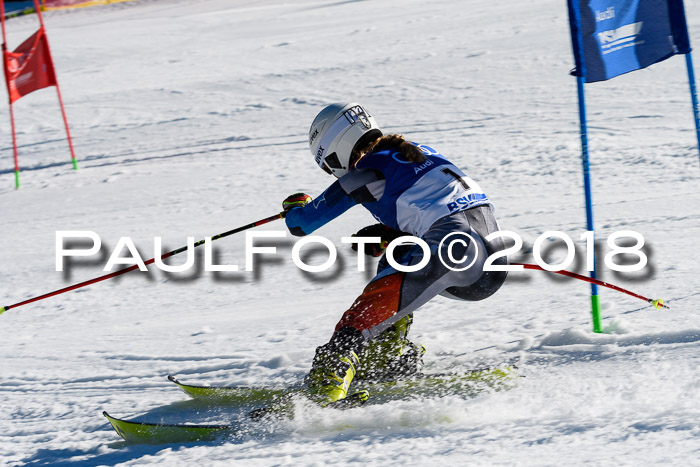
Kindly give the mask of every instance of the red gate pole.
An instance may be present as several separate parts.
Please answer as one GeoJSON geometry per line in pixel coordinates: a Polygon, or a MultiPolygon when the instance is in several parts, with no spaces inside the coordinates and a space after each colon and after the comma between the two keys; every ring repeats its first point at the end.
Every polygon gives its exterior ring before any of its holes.
{"type": "MultiPolygon", "coordinates": [[[[73,144],[62,98],[58,81],[57,75],[54,68],[53,72],[56,84],[55,85],[62,115],[65,127],[74,170],[78,170],[77,161],[74,150],[73,144]]],[[[42,9],[39,4],[39,0],[33,0],[40,24],[40,26],[46,36],[46,31],[44,26],[43,17],[41,11],[42,9]]],[[[53,62],[48,39],[47,37],[46,44],[48,54],[51,58],[51,65],[53,69],[53,62]]]]}
{"type": "MultiPolygon", "coordinates": [[[[9,94],[9,86],[8,88],[8,97],[10,116],[12,133],[13,151],[15,170],[15,175],[16,189],[20,187],[19,178],[18,149],[17,147],[15,123],[12,100],[9,94]]],[[[3,40],[2,49],[3,71],[4,69],[6,80],[7,78],[7,55],[6,57],[7,45],[5,23],[5,17],[4,0],[0,0],[0,21],[2,25],[2,36],[3,40]]]]}

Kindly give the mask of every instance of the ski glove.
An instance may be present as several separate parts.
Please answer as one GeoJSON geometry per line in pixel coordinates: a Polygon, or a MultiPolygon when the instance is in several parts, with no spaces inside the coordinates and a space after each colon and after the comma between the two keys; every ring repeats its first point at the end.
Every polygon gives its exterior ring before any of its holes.
{"type": "Polygon", "coordinates": [[[287,197],[283,202],[283,210],[286,212],[298,207],[303,207],[312,201],[312,197],[304,193],[296,193],[287,197]]]}
{"type": "MultiPolygon", "coordinates": [[[[399,237],[406,235],[405,233],[391,228],[383,224],[379,223],[373,225],[367,226],[359,230],[357,233],[352,235],[354,237],[380,237],[381,241],[379,244],[375,243],[369,243],[363,245],[364,254],[375,257],[379,257],[383,255],[390,242],[399,237]]],[[[354,251],[358,251],[358,243],[353,243],[351,246],[354,251]]]]}

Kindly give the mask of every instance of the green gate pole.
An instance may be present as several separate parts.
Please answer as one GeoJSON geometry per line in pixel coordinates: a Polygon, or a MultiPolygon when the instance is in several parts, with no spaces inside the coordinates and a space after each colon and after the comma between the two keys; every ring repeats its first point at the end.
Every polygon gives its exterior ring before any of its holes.
{"type": "MultiPolygon", "coordinates": [[[[580,123],[580,130],[582,149],[582,159],[587,219],[587,230],[591,232],[593,237],[593,247],[595,251],[595,235],[593,218],[592,197],[592,193],[590,181],[590,173],[587,134],[584,87],[584,77],[577,75],[577,81],[580,123]]],[[[593,324],[593,331],[596,333],[602,333],[601,310],[597,284],[591,282],[591,308],[593,324]]],[[[593,269],[590,273],[590,278],[597,281],[595,254],[594,250],[594,260],[593,269]]]]}

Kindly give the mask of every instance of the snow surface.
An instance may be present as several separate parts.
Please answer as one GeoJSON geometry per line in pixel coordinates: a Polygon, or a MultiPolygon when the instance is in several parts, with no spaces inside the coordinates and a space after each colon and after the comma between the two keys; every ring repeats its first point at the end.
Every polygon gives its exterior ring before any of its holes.
{"type": "MultiPolygon", "coordinates": [[[[596,224],[601,241],[617,230],[634,229],[645,237],[651,261],[642,274],[601,272],[601,278],[655,298],[665,298],[672,309],[657,311],[634,298],[608,290],[600,291],[607,334],[590,332],[588,285],[532,270],[512,275],[497,295],[483,302],[463,303],[437,298],[417,312],[411,338],[426,345],[429,371],[460,370],[491,363],[517,363],[523,376],[515,389],[467,399],[452,396],[421,401],[397,401],[336,414],[310,409],[272,434],[253,434],[219,442],[156,446],[125,445],[101,415],[102,409],[120,417],[177,421],[179,403],[186,399],[164,376],[170,373],[189,383],[264,385],[297,383],[309,368],[315,347],[327,341],[337,320],[370,276],[355,270],[356,258],[339,240],[374,220],[360,207],[318,231],[336,243],[344,263],[331,273],[308,275],[295,268],[290,259],[292,237],[278,243],[280,255],[263,260],[257,273],[135,273],[5,312],[0,319],[0,464],[315,464],[332,463],[427,465],[700,465],[700,286],[700,169],[683,58],[676,57],[648,69],[587,86],[596,224]]],[[[314,166],[305,142],[308,125],[325,103],[352,100],[362,101],[384,127],[441,150],[477,180],[495,204],[501,227],[522,234],[527,248],[510,259],[532,262],[531,245],[542,232],[561,229],[577,240],[585,229],[576,92],[565,2],[549,0],[523,2],[427,1],[140,0],[111,6],[45,14],[45,20],[81,167],[73,172],[53,89],[38,91],[15,104],[23,188],[14,190],[9,119],[1,119],[0,186],[1,239],[0,304],[10,304],[97,276],[120,237],[132,236],[145,258],[153,256],[153,238],[160,235],[169,249],[275,214],[285,196],[298,190],[318,194],[331,180],[314,166]],[[55,271],[55,231],[93,230],[105,244],[100,259],[76,260],[66,274],[55,271]]],[[[244,235],[215,241],[220,263],[244,265],[244,235]]],[[[8,22],[10,49],[34,31],[37,18],[28,15],[8,22]]],[[[700,44],[700,1],[686,1],[692,42],[700,44]]],[[[226,422],[226,411],[198,414],[198,421],[226,422]]],[[[257,231],[284,229],[280,221],[257,231]]]]}

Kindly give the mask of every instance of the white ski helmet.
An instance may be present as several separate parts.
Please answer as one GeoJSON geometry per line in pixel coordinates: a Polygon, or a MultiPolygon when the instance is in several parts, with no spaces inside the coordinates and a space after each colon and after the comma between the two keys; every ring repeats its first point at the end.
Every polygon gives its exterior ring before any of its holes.
{"type": "Polygon", "coordinates": [[[316,116],[309,130],[309,143],[311,152],[320,168],[338,177],[345,175],[350,169],[354,161],[350,160],[353,149],[359,144],[363,144],[383,135],[377,123],[373,117],[360,105],[356,103],[336,103],[326,107],[316,116]]]}

